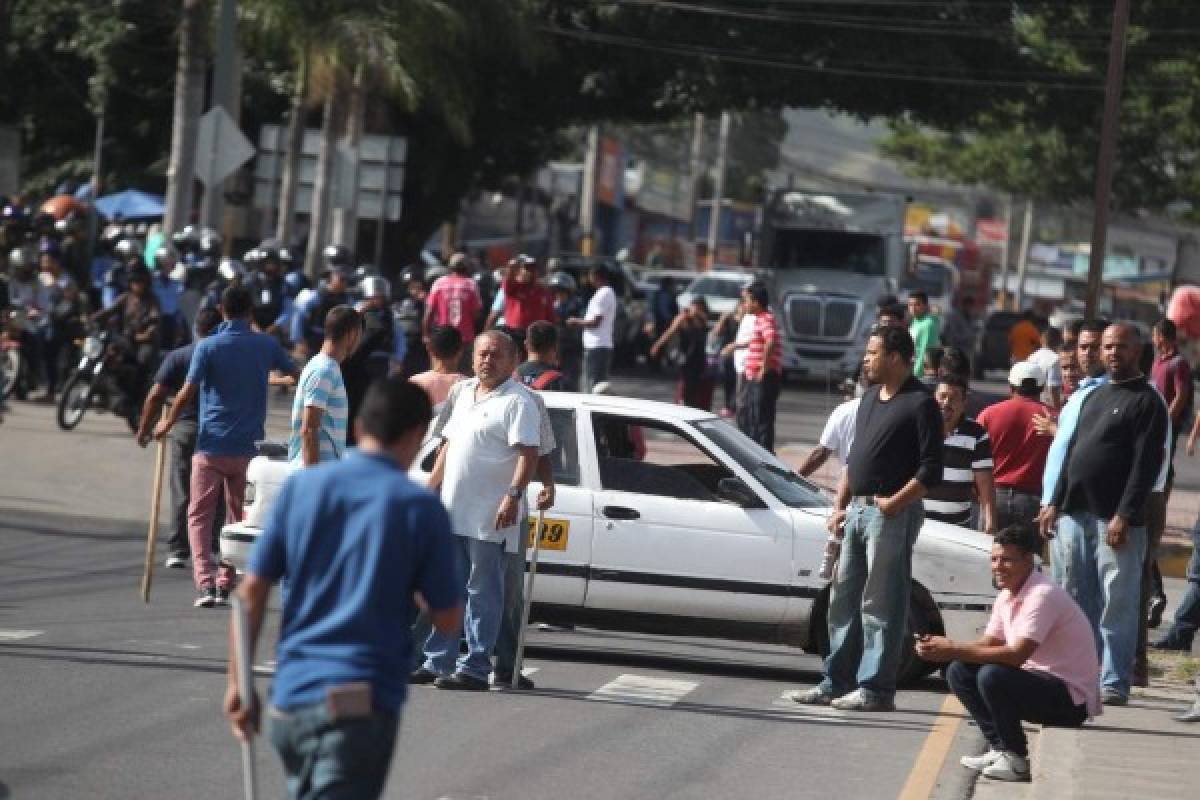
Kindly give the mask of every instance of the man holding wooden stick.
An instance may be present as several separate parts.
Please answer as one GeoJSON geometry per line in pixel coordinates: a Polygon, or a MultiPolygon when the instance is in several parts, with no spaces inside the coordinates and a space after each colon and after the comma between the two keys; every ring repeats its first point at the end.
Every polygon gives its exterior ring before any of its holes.
{"type": "MultiPolygon", "coordinates": [[[[247,661],[252,662],[272,585],[287,580],[276,658],[278,663],[268,712],[270,737],[282,760],[290,797],[377,797],[382,794],[395,743],[400,709],[406,697],[411,645],[409,629],[416,612],[414,592],[422,595],[436,630],[456,639],[462,616],[462,587],[448,514],[436,496],[408,479],[406,472],[420,446],[432,413],[425,391],[400,378],[389,378],[370,387],[356,422],[358,448],[343,459],[294,472],[284,484],[237,593],[246,612],[247,661]]],[[[259,727],[258,701],[244,702],[234,655],[238,644],[231,631],[231,654],[224,708],[236,737],[247,741],[259,727]]]]}

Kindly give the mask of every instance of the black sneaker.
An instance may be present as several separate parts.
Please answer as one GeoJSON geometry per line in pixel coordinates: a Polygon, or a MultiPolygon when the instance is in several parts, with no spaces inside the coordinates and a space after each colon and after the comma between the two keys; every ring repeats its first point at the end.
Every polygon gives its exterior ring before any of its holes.
{"type": "MultiPolygon", "coordinates": [[[[512,676],[499,673],[494,674],[493,686],[499,688],[512,689],[512,676]]],[[[517,689],[524,690],[531,690],[535,688],[534,682],[529,678],[523,674],[518,678],[517,689]]]]}
{"type": "Polygon", "coordinates": [[[1169,635],[1159,640],[1149,643],[1149,647],[1154,650],[1167,651],[1176,651],[1187,652],[1192,649],[1190,644],[1185,644],[1169,635]]]}
{"type": "Polygon", "coordinates": [[[411,672],[409,681],[410,685],[426,685],[431,684],[438,680],[440,676],[436,673],[426,669],[423,666],[411,672]]]}
{"type": "Polygon", "coordinates": [[[229,606],[230,589],[226,588],[218,588],[216,591],[216,599],[214,605],[217,606],[229,606]]]}
{"type": "Polygon", "coordinates": [[[217,602],[217,590],[213,587],[210,586],[202,588],[193,605],[198,608],[211,608],[215,606],[217,602]]]}
{"type": "Polygon", "coordinates": [[[457,672],[450,676],[437,678],[434,682],[434,686],[439,689],[470,691],[489,691],[489,685],[487,681],[459,672],[457,672]]]}

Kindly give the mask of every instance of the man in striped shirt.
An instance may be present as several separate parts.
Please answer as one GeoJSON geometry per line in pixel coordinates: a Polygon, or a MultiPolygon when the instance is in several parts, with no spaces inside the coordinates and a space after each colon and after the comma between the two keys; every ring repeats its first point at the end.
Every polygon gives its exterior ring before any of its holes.
{"type": "Polygon", "coordinates": [[[947,374],[940,378],[934,395],[942,415],[944,427],[943,472],[941,483],[927,492],[923,502],[927,518],[959,525],[967,525],[971,517],[973,497],[978,499],[981,512],[980,519],[984,532],[994,535],[996,528],[991,444],[987,431],[975,420],[967,418],[964,413],[967,385],[961,377],[947,374]]]}
{"type": "Polygon", "coordinates": [[[340,366],[356,349],[363,330],[362,315],[351,306],[339,305],[330,310],[326,316],[324,327],[325,338],[321,349],[306,365],[297,384],[292,412],[288,459],[295,466],[306,466],[341,459],[347,445],[348,412],[349,404],[340,366]]]}
{"type": "Polygon", "coordinates": [[[743,290],[743,301],[748,316],[755,321],[749,341],[743,345],[747,352],[743,375],[745,383],[745,402],[739,402],[737,413],[738,428],[772,453],[774,445],[776,410],[782,382],[782,345],[775,316],[769,309],[769,297],[766,285],[755,281],[743,290]]]}

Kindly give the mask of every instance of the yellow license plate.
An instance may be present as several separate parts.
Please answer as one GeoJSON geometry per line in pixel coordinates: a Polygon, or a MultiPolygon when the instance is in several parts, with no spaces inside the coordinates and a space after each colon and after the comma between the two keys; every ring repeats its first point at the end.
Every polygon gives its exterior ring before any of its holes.
{"type": "MultiPolygon", "coordinates": [[[[554,519],[547,517],[544,521],[541,538],[541,550],[562,551],[567,549],[569,530],[569,521],[562,519],[554,519]]],[[[527,525],[528,537],[528,545],[532,548],[534,544],[534,529],[536,525],[536,516],[529,516],[527,525]]]]}

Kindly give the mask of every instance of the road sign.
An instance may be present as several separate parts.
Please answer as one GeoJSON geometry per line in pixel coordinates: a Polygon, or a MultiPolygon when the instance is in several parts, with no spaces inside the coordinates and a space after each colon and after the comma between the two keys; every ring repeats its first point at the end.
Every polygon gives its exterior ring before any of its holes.
{"type": "Polygon", "coordinates": [[[200,118],[197,134],[195,165],[196,178],[207,186],[219,184],[255,155],[256,151],[253,145],[242,133],[238,126],[222,106],[215,106],[200,118]]]}

